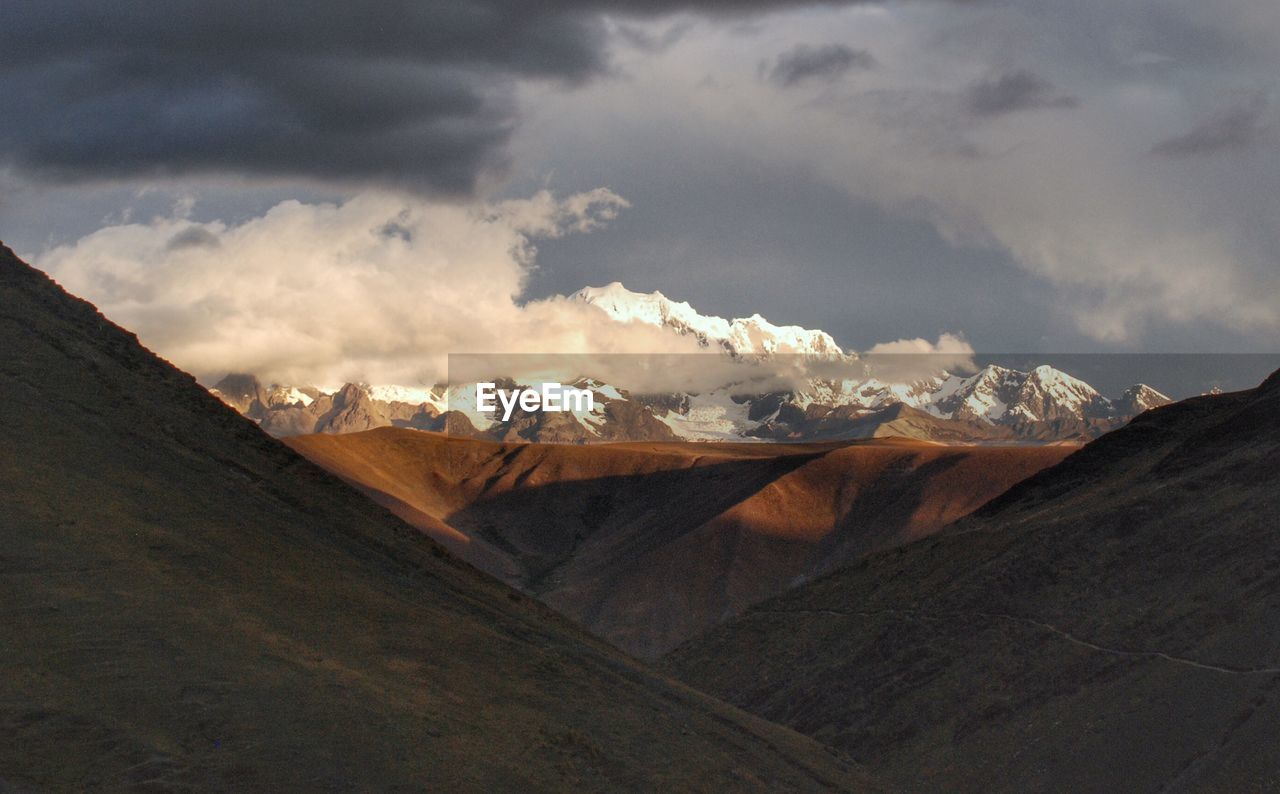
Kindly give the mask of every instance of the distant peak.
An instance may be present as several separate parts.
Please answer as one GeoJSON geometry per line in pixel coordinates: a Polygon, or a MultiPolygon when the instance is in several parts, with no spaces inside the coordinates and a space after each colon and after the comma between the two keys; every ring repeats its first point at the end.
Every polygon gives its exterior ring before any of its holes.
{"type": "Polygon", "coordinates": [[[229,373],[214,385],[212,389],[227,395],[255,395],[263,391],[262,384],[256,376],[250,373],[229,373]]]}
{"type": "Polygon", "coordinates": [[[668,328],[680,334],[689,334],[696,337],[705,345],[718,344],[735,353],[749,355],[780,353],[825,356],[845,354],[829,333],[793,325],[777,326],[756,311],[746,318],[725,319],[719,316],[701,314],[687,302],[673,300],[660,292],[640,293],[628,289],[620,282],[614,281],[602,287],[585,287],[570,295],[569,299],[583,302],[597,307],[619,322],[635,322],[668,328]]]}
{"type": "Polygon", "coordinates": [[[987,364],[972,375],[968,376],[970,380],[977,382],[993,380],[1002,380],[1014,375],[1023,376],[1026,374],[995,364],[987,364]]]}
{"type": "Polygon", "coordinates": [[[1135,410],[1144,410],[1165,405],[1171,403],[1172,399],[1148,385],[1143,383],[1137,383],[1124,390],[1121,397],[1121,402],[1126,404],[1135,410]]]}
{"type": "Polygon", "coordinates": [[[1069,374],[1050,365],[1045,364],[1035,367],[1028,376],[1044,383],[1060,383],[1079,388],[1083,388],[1093,392],[1093,388],[1083,381],[1069,374]]]}
{"type": "Polygon", "coordinates": [[[603,299],[626,300],[669,300],[661,292],[656,290],[650,293],[643,293],[628,289],[621,281],[614,281],[599,287],[589,286],[582,288],[568,296],[571,299],[585,300],[589,302],[603,299]]]}
{"type": "Polygon", "coordinates": [[[1042,364],[1032,369],[1028,375],[1043,380],[1058,380],[1075,381],[1077,379],[1065,372],[1047,364],[1042,364]]]}

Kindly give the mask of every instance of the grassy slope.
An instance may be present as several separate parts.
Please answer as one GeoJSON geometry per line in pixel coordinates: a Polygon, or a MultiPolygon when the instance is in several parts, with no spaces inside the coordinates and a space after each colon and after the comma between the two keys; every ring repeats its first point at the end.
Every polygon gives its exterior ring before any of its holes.
{"type": "Polygon", "coordinates": [[[675,651],[666,661],[687,681],[849,752],[898,787],[982,791],[1073,790],[1273,790],[1280,786],[1280,492],[1280,377],[1274,376],[1255,391],[1192,400],[1152,411],[1027,481],[939,536],[887,552],[759,606],[735,622],[675,651]]]}
{"type": "Polygon", "coordinates": [[[815,743],[663,679],[574,628],[548,610],[447,557],[439,547],[243,420],[182,374],[0,247],[0,739],[0,789],[6,784],[54,789],[149,784],[221,788],[518,789],[790,788],[859,787],[864,779],[815,743]]]}

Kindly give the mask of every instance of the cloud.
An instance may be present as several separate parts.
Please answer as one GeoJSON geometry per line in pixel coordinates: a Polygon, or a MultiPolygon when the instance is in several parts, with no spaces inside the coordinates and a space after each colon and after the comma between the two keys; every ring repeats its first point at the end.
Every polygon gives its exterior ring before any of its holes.
{"type": "MultiPolygon", "coordinates": [[[[540,296],[607,279],[683,295],[718,315],[758,310],[776,320],[821,326],[858,344],[960,326],[984,349],[1271,350],[1280,324],[1278,159],[1263,156],[1274,141],[1274,110],[1219,127],[1236,133],[1186,136],[1216,120],[1186,110],[1249,108],[1231,93],[1241,86],[1269,86],[1280,67],[1280,19],[1273,0],[1143,2],[1139,0],[1002,3],[898,3],[806,8],[737,24],[705,16],[784,10],[784,4],[522,2],[520,24],[507,24],[502,3],[417,3],[403,12],[382,13],[383,3],[363,4],[317,40],[316,26],[287,4],[234,5],[218,0],[206,5],[0,3],[0,90],[8,101],[0,125],[0,176],[6,183],[0,233],[26,251],[85,234],[90,222],[136,202],[135,219],[164,209],[156,196],[132,202],[129,185],[55,187],[33,180],[33,169],[71,179],[185,173],[195,170],[308,176],[308,180],[182,182],[200,197],[200,218],[245,218],[291,195],[330,200],[349,188],[311,179],[463,187],[500,175],[509,157],[526,185],[547,176],[566,191],[607,184],[638,204],[611,232],[541,243],[540,296]],[[760,78],[760,59],[823,41],[873,51],[880,67],[823,86],[823,103],[760,78]],[[415,99],[418,82],[457,87],[454,115],[440,116],[435,94],[403,116],[371,114],[371,129],[329,146],[324,112],[298,112],[350,92],[349,108],[393,89],[415,99]],[[361,86],[343,93],[345,69],[317,70],[317,99],[284,95],[259,107],[243,103],[280,79],[270,72],[293,63],[368,66],[387,80],[349,73],[361,86]],[[1082,98],[1077,111],[974,115],[966,100],[988,83],[987,109],[1082,98]],[[435,161],[420,132],[436,117],[445,132],[471,125],[491,139],[455,135],[458,154],[435,161]],[[654,37],[691,19],[675,47],[629,47],[615,26],[626,24],[654,37]],[[432,47],[419,13],[465,48],[432,47]],[[1018,69],[1033,77],[1018,102],[1005,93],[1018,69]],[[1153,143],[1189,138],[1153,156],[1153,143]],[[396,128],[407,144],[382,150],[396,128]],[[261,134],[234,135],[243,122],[261,134]],[[202,114],[224,126],[189,120],[202,114]]],[[[376,224],[388,237],[421,251],[423,231],[389,213],[376,224]]],[[[331,124],[357,123],[362,114],[342,111],[331,124]]]]}
{"type": "Polygon", "coordinates": [[[216,248],[220,246],[219,237],[201,226],[192,225],[174,234],[165,244],[166,250],[175,251],[187,248],[216,248]]]}
{"type": "Polygon", "coordinates": [[[877,376],[914,379],[971,365],[973,350],[961,336],[945,333],[934,344],[918,338],[874,346],[861,360],[817,359],[796,355],[735,359],[699,345],[695,337],[645,323],[616,321],[599,307],[558,295],[529,302],[522,297],[541,240],[595,231],[628,206],[625,200],[605,188],[562,197],[543,191],[526,198],[465,204],[429,200],[403,193],[370,190],[342,203],[282,202],[259,216],[236,223],[191,221],[176,212],[147,222],[114,224],[41,254],[34,262],[70,291],[88,299],[114,321],[134,331],[146,345],[209,384],[230,372],[252,372],[268,382],[334,387],[348,381],[417,386],[485,377],[541,373],[568,383],[586,373],[623,388],[642,391],[703,390],[733,385],[763,391],[797,387],[811,377],[862,377],[872,365],[877,376]]]}
{"type": "Polygon", "coordinates": [[[1175,158],[1194,157],[1247,148],[1256,142],[1266,130],[1266,119],[1268,104],[1265,95],[1258,94],[1241,104],[1223,109],[1209,119],[1185,133],[1166,139],[1153,147],[1152,153],[1175,158]]]}
{"type": "MultiPolygon", "coordinates": [[[[1178,1],[1159,14],[1138,2],[1058,4],[1037,0],[1024,5],[988,4],[965,9],[943,4],[902,5],[780,16],[758,29],[731,33],[700,26],[673,50],[629,65],[626,85],[592,85],[557,98],[539,94],[538,148],[559,150],[556,167],[608,172],[610,182],[678,234],[652,235],[607,251],[648,278],[644,289],[679,290],[724,314],[723,295],[795,322],[819,324],[846,339],[913,337],[921,326],[964,328],[987,350],[1271,350],[1280,321],[1276,179],[1279,160],[1260,157],[1208,157],[1197,168],[1146,154],[1188,107],[1210,106],[1234,85],[1265,85],[1280,63],[1262,30],[1280,31],[1273,5],[1253,1],[1255,25],[1178,1]],[[873,49],[881,68],[830,86],[821,103],[783,95],[757,77],[761,55],[818,39],[873,49]],[[879,219],[832,211],[839,199],[800,188],[797,174],[884,210],[879,219]],[[1076,94],[1087,99],[1073,112],[1014,112],[1013,108],[1059,104],[1076,94]],[[982,77],[989,90],[976,108],[1000,115],[972,116],[963,101],[982,77]],[[1156,50],[1174,60],[1158,68],[1134,66],[1131,55],[1156,50]],[[894,222],[900,234],[875,249],[862,242],[894,222]],[[1131,35],[1098,40],[1119,14],[1131,35]],[[945,241],[940,252],[909,221],[918,221],[945,241]],[[758,219],[783,204],[785,225],[758,219]],[[717,168],[739,178],[714,189],[717,168]],[[953,155],[962,144],[985,154],[980,158],[953,155]],[[664,202],[664,215],[649,211],[655,201],[664,202]],[[660,157],[676,164],[659,171],[660,157]]],[[[563,243],[590,250],[602,240],[563,243]]]]}
{"type": "Polygon", "coordinates": [[[679,42],[694,28],[691,20],[682,21],[656,30],[649,30],[644,26],[632,24],[618,24],[615,31],[618,37],[632,47],[648,53],[664,53],[679,42]]]}
{"type": "Polygon", "coordinates": [[[44,180],[74,181],[201,174],[231,174],[381,185],[466,196],[508,172],[506,148],[519,117],[512,93],[519,81],[549,80],[573,85],[607,71],[605,15],[647,17],[683,11],[707,14],[745,14],[810,4],[816,0],[651,0],[647,2],[484,0],[414,2],[325,0],[303,4],[223,0],[157,3],[129,0],[108,5],[88,0],[54,0],[7,6],[0,13],[0,95],[7,99],[0,121],[0,161],[44,180]]]}
{"type": "Polygon", "coordinates": [[[95,303],[108,317],[138,333],[146,345],[207,381],[231,371],[251,371],[274,381],[330,385],[359,380],[376,383],[429,384],[444,380],[448,353],[697,352],[694,341],[648,327],[622,327],[591,306],[559,298],[522,304],[519,299],[536,255],[536,240],[591,231],[614,216],[627,202],[606,189],[558,198],[544,191],[523,199],[458,205],[384,191],[369,191],[340,204],[281,202],[262,215],[237,223],[197,223],[175,216],[107,227],[39,256],[35,262],[71,291],[95,303]]]}
{"type": "Polygon", "coordinates": [[[891,342],[875,344],[865,352],[864,356],[891,355],[920,355],[973,356],[974,350],[968,341],[961,335],[943,332],[935,343],[923,338],[901,339],[891,342]]]}
{"type": "Polygon", "coordinates": [[[935,343],[923,338],[902,339],[874,345],[863,354],[862,358],[870,372],[882,380],[890,382],[906,382],[936,376],[944,372],[963,373],[975,371],[975,352],[971,344],[960,334],[942,333],[935,343]]]}
{"type": "MultiPolygon", "coordinates": [[[[799,45],[787,52],[780,54],[767,69],[767,78],[786,88],[808,80],[817,79],[829,81],[839,78],[852,69],[867,69],[875,67],[876,59],[866,50],[856,49],[840,44],[833,44],[817,47],[799,45]]],[[[767,64],[762,64],[762,70],[767,64]]]]}
{"type": "Polygon", "coordinates": [[[972,114],[980,116],[998,116],[1025,110],[1053,108],[1074,108],[1080,103],[1076,97],[1059,93],[1052,84],[1031,72],[1024,70],[1014,70],[975,83],[968,88],[964,95],[965,106],[972,114]]]}

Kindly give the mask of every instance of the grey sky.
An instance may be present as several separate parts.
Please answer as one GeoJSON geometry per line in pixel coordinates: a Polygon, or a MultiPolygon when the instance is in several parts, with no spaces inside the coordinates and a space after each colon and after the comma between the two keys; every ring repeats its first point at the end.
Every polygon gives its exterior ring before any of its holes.
{"type": "Polygon", "coordinates": [[[0,120],[0,237],[30,257],[108,226],[173,214],[236,225],[285,200],[338,201],[368,190],[404,190],[451,203],[525,196],[545,187],[560,195],[606,187],[630,202],[606,227],[541,240],[522,301],[618,280],[639,291],[659,289],[706,312],[731,316],[759,312],[777,322],[824,328],[850,348],[898,338],[961,332],[979,349],[1018,351],[1274,351],[1280,328],[1280,146],[1275,96],[1280,68],[1280,8],[1272,1],[1131,0],[839,3],[698,0],[417,3],[328,4],[301,15],[271,4],[224,2],[194,4],[56,2],[6,5],[0,12],[0,92],[9,102],[0,120]]]}
{"type": "Polygon", "coordinates": [[[772,61],[762,61],[762,72],[782,86],[791,86],[810,80],[836,80],[853,69],[869,69],[875,66],[875,58],[867,50],[856,50],[841,44],[829,44],[817,47],[798,45],[791,50],[780,54],[772,61]]]}

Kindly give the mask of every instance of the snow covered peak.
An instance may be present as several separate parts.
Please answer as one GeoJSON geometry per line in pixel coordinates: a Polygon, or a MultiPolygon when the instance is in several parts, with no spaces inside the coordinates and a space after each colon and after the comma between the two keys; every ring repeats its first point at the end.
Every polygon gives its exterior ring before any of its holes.
{"type": "Polygon", "coordinates": [[[1157,407],[1169,404],[1172,400],[1167,396],[1147,385],[1142,383],[1138,383],[1126,389],[1118,401],[1128,413],[1136,414],[1157,407]]]}
{"type": "Polygon", "coordinates": [[[829,357],[843,356],[844,352],[830,335],[820,330],[812,330],[793,325],[787,326],[774,325],[757,313],[748,318],[732,320],[729,324],[730,330],[729,342],[735,351],[746,354],[796,354],[829,357]]]}
{"type": "Polygon", "coordinates": [[[1060,386],[1064,388],[1094,390],[1087,383],[1049,365],[1040,365],[1031,370],[1028,374],[1029,378],[1048,387],[1060,386]]]}
{"type": "Polygon", "coordinates": [[[418,405],[425,404],[440,408],[444,405],[443,389],[439,386],[432,388],[419,386],[411,387],[396,385],[374,385],[367,388],[368,393],[373,399],[389,403],[402,403],[410,405],[418,405]]]}
{"type": "Polygon", "coordinates": [[[967,383],[971,384],[973,388],[994,388],[1016,378],[1019,382],[1027,377],[1027,373],[1020,372],[994,364],[988,364],[966,379],[967,383]]]}
{"type": "Polygon", "coordinates": [[[937,416],[990,423],[995,423],[1005,416],[1018,388],[1026,378],[1026,374],[995,365],[987,365],[971,376],[952,375],[941,383],[928,410],[937,416]]]}
{"type": "Polygon", "coordinates": [[[998,424],[1032,421],[1050,421],[1069,417],[1078,418],[1108,409],[1108,401],[1088,384],[1048,365],[1039,366],[1027,373],[994,365],[988,365],[970,377],[950,376],[939,388],[929,410],[937,416],[998,424]]]}
{"type": "Polygon", "coordinates": [[[628,290],[623,284],[615,281],[603,287],[586,287],[570,296],[570,300],[577,300],[600,308],[618,322],[638,322],[646,324],[673,328],[682,333],[692,333],[708,340],[719,340],[729,337],[729,323],[722,318],[702,316],[686,302],[673,301],[658,291],[650,293],[641,293],[628,290]]]}
{"type": "Polygon", "coordinates": [[[1079,409],[1101,400],[1101,395],[1090,385],[1048,365],[1041,365],[1032,370],[1027,376],[1023,387],[1023,393],[1026,398],[1037,397],[1051,401],[1061,406],[1073,409],[1079,409]]]}
{"type": "Polygon", "coordinates": [[[301,388],[276,384],[267,391],[267,403],[268,407],[299,405],[306,407],[314,401],[314,396],[301,388]]]}
{"type": "Polygon", "coordinates": [[[704,346],[720,345],[733,354],[744,355],[795,354],[828,357],[844,356],[844,352],[828,333],[795,326],[776,326],[757,313],[749,317],[727,320],[721,317],[700,314],[687,302],[671,300],[658,291],[643,293],[631,291],[617,281],[602,287],[585,287],[568,298],[595,306],[619,322],[637,322],[671,329],[677,333],[694,335],[704,346]]]}

